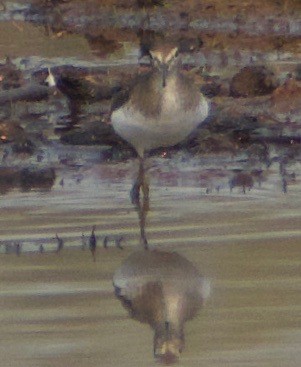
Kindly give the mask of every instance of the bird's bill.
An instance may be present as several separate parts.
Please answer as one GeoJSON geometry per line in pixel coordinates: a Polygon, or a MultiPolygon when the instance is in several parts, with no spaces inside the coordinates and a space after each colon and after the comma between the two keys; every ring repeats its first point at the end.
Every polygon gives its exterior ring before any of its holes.
{"type": "Polygon", "coordinates": [[[168,67],[167,65],[163,65],[162,68],[162,87],[164,88],[166,86],[166,82],[168,71],[168,67]]]}

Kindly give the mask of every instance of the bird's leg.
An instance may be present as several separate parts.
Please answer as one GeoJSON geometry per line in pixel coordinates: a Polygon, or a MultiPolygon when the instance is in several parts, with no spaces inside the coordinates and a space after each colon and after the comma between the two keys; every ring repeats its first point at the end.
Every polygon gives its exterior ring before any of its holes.
{"type": "Polygon", "coordinates": [[[141,158],[139,172],[139,177],[143,196],[142,203],[140,199],[139,201],[139,205],[138,210],[139,215],[140,237],[140,244],[145,248],[143,249],[148,249],[148,244],[146,236],[145,229],[147,214],[149,210],[149,187],[145,174],[143,158],[142,160],[141,158]]]}
{"type": "Polygon", "coordinates": [[[142,183],[141,187],[143,195],[143,200],[142,207],[143,205],[143,210],[147,212],[149,209],[149,184],[146,177],[144,170],[143,169],[142,183]]]}
{"type": "Polygon", "coordinates": [[[144,178],[144,164],[143,157],[140,157],[139,155],[139,165],[137,177],[132,187],[130,194],[132,204],[138,207],[140,204],[140,188],[142,187],[144,178]]]}
{"type": "Polygon", "coordinates": [[[139,206],[140,198],[140,188],[139,184],[136,179],[133,185],[130,192],[131,203],[135,206],[137,207],[139,206]]]}
{"type": "Polygon", "coordinates": [[[148,245],[145,232],[145,226],[147,213],[149,210],[149,187],[145,177],[144,161],[143,157],[139,157],[139,166],[138,175],[136,181],[135,181],[131,191],[131,195],[132,203],[136,206],[138,214],[139,219],[140,235],[140,243],[144,249],[148,250],[148,245]],[[141,201],[140,192],[141,188],[143,196],[141,201]]]}
{"type": "Polygon", "coordinates": [[[136,207],[141,206],[140,201],[140,188],[142,191],[143,195],[146,199],[146,200],[149,204],[149,185],[146,178],[145,171],[144,163],[144,159],[143,157],[139,157],[139,168],[137,177],[132,187],[130,194],[132,204],[138,206],[136,207]]]}
{"type": "Polygon", "coordinates": [[[132,203],[136,206],[138,214],[139,219],[140,235],[140,244],[145,248],[143,249],[148,249],[148,244],[145,231],[145,228],[147,213],[149,210],[149,186],[145,176],[144,160],[143,157],[139,157],[139,168],[137,178],[133,185],[132,189],[130,194],[132,203]],[[140,196],[140,188],[142,191],[143,195],[142,202],[140,196]]]}

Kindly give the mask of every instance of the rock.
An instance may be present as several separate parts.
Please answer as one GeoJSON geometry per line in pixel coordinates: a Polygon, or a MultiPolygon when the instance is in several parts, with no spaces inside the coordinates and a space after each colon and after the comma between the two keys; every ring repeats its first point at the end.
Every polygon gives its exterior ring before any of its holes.
{"type": "Polygon", "coordinates": [[[127,145],[114,131],[112,125],[104,123],[98,121],[85,125],[80,128],[69,131],[61,136],[61,140],[63,143],[75,145],[127,145]]]}
{"type": "Polygon", "coordinates": [[[231,178],[229,182],[230,190],[232,191],[234,187],[241,187],[244,194],[246,193],[246,189],[251,190],[254,184],[254,182],[253,178],[251,174],[247,172],[242,172],[242,171],[234,174],[232,178],[231,178]]]}
{"type": "Polygon", "coordinates": [[[18,154],[23,153],[28,154],[30,155],[34,153],[36,147],[34,143],[30,140],[28,139],[24,139],[26,140],[19,141],[12,145],[12,150],[13,152],[18,154]]]}
{"type": "Polygon", "coordinates": [[[252,138],[256,131],[261,125],[257,118],[253,116],[231,112],[227,110],[222,109],[208,122],[206,126],[201,126],[196,132],[196,134],[192,141],[188,142],[189,150],[196,153],[213,153],[228,152],[235,153],[239,148],[247,149],[250,144],[252,144],[252,138]]]}
{"type": "Polygon", "coordinates": [[[197,52],[202,48],[203,44],[203,40],[198,36],[194,37],[182,36],[177,40],[178,48],[180,53],[186,53],[197,52]]]}
{"type": "Polygon", "coordinates": [[[162,0],[136,0],[139,8],[152,8],[156,6],[164,6],[164,1],[162,0]]]}
{"type": "Polygon", "coordinates": [[[50,190],[54,183],[56,178],[55,172],[53,168],[48,168],[38,169],[33,167],[25,168],[20,170],[16,168],[4,167],[0,167],[0,193],[4,194],[13,189],[14,188],[19,188],[24,191],[28,191],[31,189],[35,189],[50,190]]]}
{"type": "Polygon", "coordinates": [[[81,127],[83,128],[74,129],[63,134],[60,139],[62,143],[66,144],[75,145],[99,145],[105,149],[100,149],[99,161],[123,161],[127,159],[132,158],[136,156],[135,150],[126,142],[119,137],[114,131],[112,126],[106,123],[101,122],[97,121],[98,122],[91,123],[81,127]]]}
{"type": "Polygon", "coordinates": [[[221,84],[213,80],[210,80],[203,85],[202,85],[200,89],[203,94],[208,98],[212,98],[217,96],[220,95],[221,89],[221,84]]]}
{"type": "Polygon", "coordinates": [[[301,114],[301,106],[300,102],[301,98],[301,82],[293,79],[288,79],[283,85],[278,87],[272,94],[271,99],[273,106],[273,112],[284,114],[288,114],[293,113],[299,111],[301,114]]]}
{"type": "Polygon", "coordinates": [[[0,167],[0,194],[4,194],[6,193],[14,187],[17,186],[18,180],[18,175],[16,172],[14,168],[8,167],[0,167]]]}
{"type": "Polygon", "coordinates": [[[40,100],[47,99],[49,95],[49,88],[45,86],[34,84],[30,84],[25,86],[19,87],[15,87],[9,90],[0,91],[0,105],[3,105],[19,101],[35,102],[40,100]]]}
{"type": "Polygon", "coordinates": [[[6,120],[7,121],[1,121],[0,124],[0,140],[2,143],[6,143],[24,140],[26,135],[26,134],[23,128],[18,124],[14,122],[6,120]]]}
{"type": "Polygon", "coordinates": [[[191,145],[190,149],[193,153],[202,154],[208,154],[212,153],[217,154],[223,152],[229,152],[234,153],[236,149],[235,145],[228,134],[222,132],[220,133],[212,133],[206,129],[204,132],[200,131],[200,133],[196,140],[196,142],[194,145],[190,144],[191,145]]]}
{"type": "Polygon", "coordinates": [[[277,86],[273,72],[269,70],[264,66],[248,66],[243,68],[240,72],[234,75],[230,84],[230,95],[233,97],[249,97],[260,96],[272,93],[277,86]]]}
{"type": "Polygon", "coordinates": [[[65,3],[70,1],[72,0],[44,0],[43,2],[42,0],[42,5],[48,7],[46,6],[51,7],[56,6],[62,3],[65,3]]]}
{"type": "Polygon", "coordinates": [[[54,183],[56,178],[55,171],[53,168],[36,169],[34,168],[26,168],[21,170],[20,175],[20,186],[23,191],[28,191],[31,189],[36,188],[46,190],[50,190],[54,183]]]}
{"type": "Polygon", "coordinates": [[[241,131],[253,131],[261,126],[261,124],[257,117],[252,115],[236,113],[234,110],[232,113],[228,110],[221,110],[217,115],[210,123],[209,127],[210,131],[219,133],[222,132],[230,133],[241,131]]]}
{"type": "Polygon", "coordinates": [[[113,39],[108,39],[102,35],[98,35],[96,36],[88,34],[86,34],[85,37],[94,55],[95,55],[101,58],[105,57],[113,53],[122,48],[122,44],[113,39]]]}
{"type": "Polygon", "coordinates": [[[27,137],[27,134],[23,128],[18,124],[9,120],[0,122],[0,143],[12,143],[12,151],[15,153],[24,153],[31,154],[35,151],[35,146],[33,142],[27,137]]]}
{"type": "Polygon", "coordinates": [[[0,64],[0,88],[3,90],[7,90],[15,88],[18,88],[24,84],[24,79],[22,73],[12,62],[8,56],[5,63],[4,64],[0,64]]]}

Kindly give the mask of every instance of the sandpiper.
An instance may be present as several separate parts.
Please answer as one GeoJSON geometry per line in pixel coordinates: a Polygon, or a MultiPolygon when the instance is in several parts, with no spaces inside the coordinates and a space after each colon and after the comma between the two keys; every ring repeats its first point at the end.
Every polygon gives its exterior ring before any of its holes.
{"type": "Polygon", "coordinates": [[[93,259],[94,263],[96,260],[96,255],[97,239],[95,233],[96,226],[94,225],[92,228],[91,234],[89,240],[89,246],[93,259]]]}
{"type": "Polygon", "coordinates": [[[140,187],[145,191],[143,160],[145,152],[155,148],[172,146],[183,140],[208,116],[209,108],[208,102],[190,78],[181,72],[181,48],[164,43],[149,51],[151,66],[150,72],[138,76],[136,81],[128,92],[117,94],[112,104],[111,122],[116,132],[134,147],[138,154],[140,162],[140,167],[137,180],[133,188],[139,196],[140,187]]]}
{"type": "Polygon", "coordinates": [[[57,241],[57,246],[56,253],[59,253],[61,250],[62,252],[62,250],[64,246],[64,240],[58,236],[58,235],[56,232],[56,237],[55,237],[57,241]]]}

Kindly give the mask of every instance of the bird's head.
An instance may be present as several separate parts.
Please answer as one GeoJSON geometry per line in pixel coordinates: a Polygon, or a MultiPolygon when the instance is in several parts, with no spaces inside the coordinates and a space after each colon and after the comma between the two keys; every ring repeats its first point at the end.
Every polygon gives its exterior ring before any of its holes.
{"type": "Polygon", "coordinates": [[[179,52],[178,47],[168,48],[164,47],[166,48],[160,48],[152,50],[149,51],[152,66],[158,70],[162,73],[162,86],[165,87],[166,85],[166,80],[169,73],[177,69],[177,68],[179,64],[179,57],[178,59],[179,52]]]}

